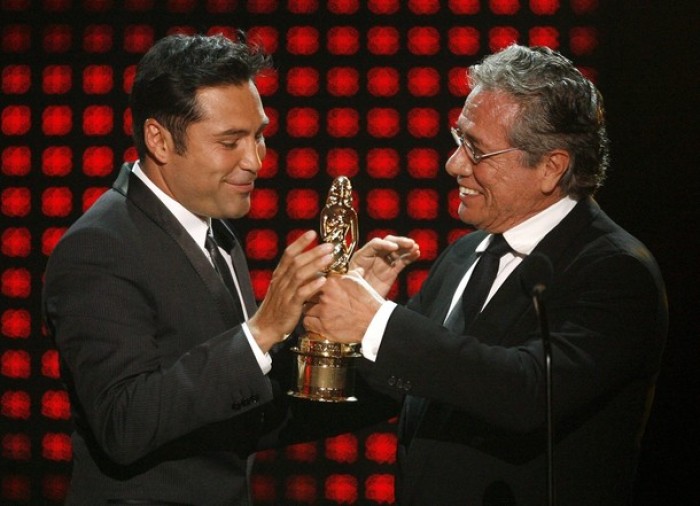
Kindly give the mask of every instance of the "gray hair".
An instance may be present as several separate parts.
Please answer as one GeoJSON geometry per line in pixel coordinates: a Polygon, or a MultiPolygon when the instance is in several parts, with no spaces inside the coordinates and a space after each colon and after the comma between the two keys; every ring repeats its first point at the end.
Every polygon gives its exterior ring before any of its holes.
{"type": "Polygon", "coordinates": [[[593,83],[582,75],[572,62],[557,52],[545,47],[527,47],[512,45],[502,51],[486,57],[482,62],[469,68],[468,75],[471,87],[489,91],[502,91],[512,96],[521,107],[509,133],[509,142],[526,153],[525,163],[531,167],[537,164],[545,154],[555,149],[565,149],[570,155],[569,167],[558,184],[566,194],[576,199],[594,194],[603,183],[609,162],[609,140],[607,136],[602,96],[593,83]]]}

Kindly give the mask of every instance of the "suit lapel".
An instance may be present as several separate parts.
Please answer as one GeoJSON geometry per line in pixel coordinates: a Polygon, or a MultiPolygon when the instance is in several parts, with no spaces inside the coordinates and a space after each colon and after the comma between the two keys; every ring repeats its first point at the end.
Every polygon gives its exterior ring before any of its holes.
{"type": "MultiPolygon", "coordinates": [[[[475,318],[467,333],[478,336],[487,344],[501,344],[511,324],[530,308],[532,300],[523,290],[520,279],[521,269],[526,268],[531,258],[526,257],[520,265],[513,271],[479,315],[475,318]]],[[[543,254],[549,258],[552,263],[554,272],[552,282],[556,284],[556,273],[563,269],[563,264],[567,259],[565,253],[568,249],[568,245],[575,241],[580,235],[582,228],[588,225],[600,209],[591,198],[581,200],[568,215],[542,239],[533,251],[543,254]]]]}
{"type": "Polygon", "coordinates": [[[211,294],[221,315],[228,326],[234,326],[243,321],[243,317],[228,290],[201,249],[167,208],[145,185],[140,179],[131,172],[131,164],[124,164],[114,186],[115,190],[123,194],[171,238],[180,248],[211,294]]]}

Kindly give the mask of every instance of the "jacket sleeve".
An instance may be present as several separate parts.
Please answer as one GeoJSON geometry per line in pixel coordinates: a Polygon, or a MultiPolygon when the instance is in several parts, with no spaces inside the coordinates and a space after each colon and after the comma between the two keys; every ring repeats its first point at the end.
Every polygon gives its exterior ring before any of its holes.
{"type": "MultiPolygon", "coordinates": [[[[573,415],[634,381],[647,380],[657,372],[666,332],[666,312],[663,288],[655,264],[647,258],[610,248],[598,248],[582,254],[555,273],[546,299],[553,352],[554,401],[557,408],[555,416],[560,419],[573,415]]],[[[398,307],[389,321],[372,375],[372,385],[386,391],[409,381],[411,394],[443,402],[486,422],[507,430],[526,432],[541,426],[544,420],[545,372],[543,349],[534,306],[521,295],[505,304],[521,304],[524,310],[516,315],[505,307],[488,307],[488,319],[507,314],[512,319],[497,336],[488,322],[475,323],[470,334],[456,335],[424,314],[426,302],[416,298],[409,307],[398,307]]],[[[430,283],[437,283],[450,273],[440,272],[430,283]]]]}

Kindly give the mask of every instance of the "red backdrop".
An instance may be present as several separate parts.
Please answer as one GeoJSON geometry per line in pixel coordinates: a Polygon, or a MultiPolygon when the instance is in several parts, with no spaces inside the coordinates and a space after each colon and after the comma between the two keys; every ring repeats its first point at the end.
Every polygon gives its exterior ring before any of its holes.
{"type": "MultiPolygon", "coordinates": [[[[0,501],[4,504],[61,504],[68,486],[71,456],[69,402],[61,384],[56,353],[41,327],[40,294],[45,261],[63,232],[109,187],[122,160],[134,160],[127,100],[137,61],[156,39],[173,32],[230,33],[241,27],[273,55],[276,68],[257,81],[271,123],[265,133],[269,151],[253,197],[252,211],[239,227],[245,238],[256,296],[263,298],[274,266],[286,244],[304,230],[318,227],[318,213],[332,178],[342,174],[352,178],[362,240],[392,232],[410,235],[419,242],[423,257],[395,286],[391,296],[403,302],[419,288],[439,250],[467,230],[456,218],[456,187],[442,168],[454,145],[448,133],[466,96],[465,68],[480,58],[513,42],[550,46],[571,57],[587,76],[597,81],[600,31],[597,0],[371,0],[289,1],[156,0],[1,0],[2,95],[2,183],[0,191],[1,274],[0,403],[2,470],[0,501]]],[[[392,420],[364,431],[258,454],[252,485],[257,503],[392,504],[396,441],[392,420]]]]}

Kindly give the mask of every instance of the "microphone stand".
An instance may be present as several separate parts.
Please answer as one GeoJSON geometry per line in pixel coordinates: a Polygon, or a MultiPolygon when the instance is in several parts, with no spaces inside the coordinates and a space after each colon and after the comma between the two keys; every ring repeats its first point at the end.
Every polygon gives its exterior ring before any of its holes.
{"type": "Polygon", "coordinates": [[[547,494],[549,506],[554,506],[554,487],[553,464],[553,433],[552,410],[552,353],[548,322],[546,311],[542,296],[545,290],[545,286],[539,282],[532,290],[533,303],[539,319],[540,330],[543,343],[543,352],[545,364],[546,408],[546,429],[547,447],[546,451],[547,467],[547,494]]]}

